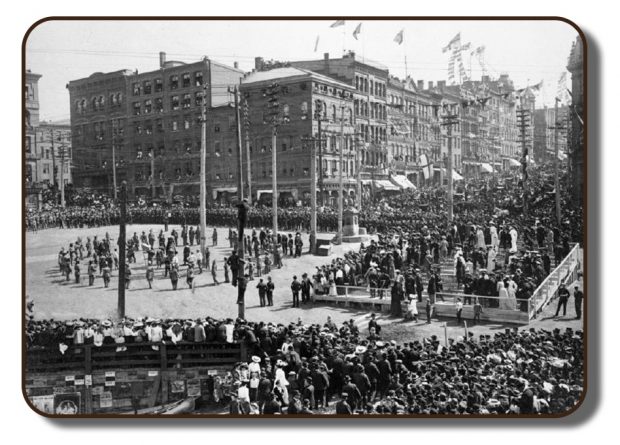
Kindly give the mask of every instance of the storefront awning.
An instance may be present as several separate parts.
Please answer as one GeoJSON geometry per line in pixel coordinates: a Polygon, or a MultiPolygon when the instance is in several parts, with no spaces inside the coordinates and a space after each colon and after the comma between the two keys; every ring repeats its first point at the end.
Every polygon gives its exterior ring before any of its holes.
{"type": "Polygon", "coordinates": [[[512,158],[510,158],[508,159],[510,166],[519,167],[521,165],[520,162],[512,158]]]}
{"type": "Polygon", "coordinates": [[[458,181],[463,180],[463,178],[459,173],[454,170],[452,172],[452,176],[453,180],[458,181]]]}
{"type": "Polygon", "coordinates": [[[486,163],[481,163],[480,165],[483,172],[492,173],[494,172],[493,168],[490,164],[486,163]]]}
{"type": "Polygon", "coordinates": [[[381,190],[388,191],[398,191],[401,189],[388,180],[374,180],[374,185],[381,190]]]}
{"type": "Polygon", "coordinates": [[[391,177],[392,182],[402,189],[415,189],[416,187],[410,182],[406,176],[402,175],[395,175],[391,177]]]}

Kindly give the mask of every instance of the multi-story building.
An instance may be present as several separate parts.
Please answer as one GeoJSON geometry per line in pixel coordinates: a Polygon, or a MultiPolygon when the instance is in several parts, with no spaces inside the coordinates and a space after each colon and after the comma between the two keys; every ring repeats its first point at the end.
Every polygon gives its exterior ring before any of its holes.
{"type": "Polygon", "coordinates": [[[581,203],[583,199],[584,173],[584,122],[585,118],[584,113],[585,109],[584,98],[584,52],[583,43],[580,37],[577,37],[573,45],[568,59],[567,68],[571,75],[571,92],[572,98],[570,122],[569,157],[569,175],[573,179],[572,190],[574,199],[581,203]]]}
{"type": "Polygon", "coordinates": [[[466,176],[474,176],[519,166],[520,150],[516,125],[516,103],[513,96],[514,84],[507,74],[502,74],[498,79],[492,79],[487,75],[482,76],[480,81],[469,80],[463,83],[462,89],[465,93],[463,100],[474,104],[468,107],[469,122],[464,130],[465,134],[463,156],[464,172],[466,176]]]}
{"type": "Polygon", "coordinates": [[[365,183],[372,179],[388,178],[388,168],[389,164],[387,144],[388,133],[387,116],[387,87],[389,76],[388,68],[381,64],[366,59],[360,60],[353,51],[340,58],[330,58],[329,53],[325,53],[323,60],[301,61],[291,62],[291,66],[307,69],[332,78],[354,87],[354,117],[355,133],[360,136],[363,142],[359,148],[361,152],[362,176],[365,183]]]}
{"type": "Polygon", "coordinates": [[[532,121],[534,126],[534,132],[533,155],[536,162],[540,163],[553,160],[555,153],[555,130],[553,127],[558,126],[558,152],[561,159],[567,154],[566,149],[567,143],[566,136],[566,132],[568,116],[568,109],[566,106],[558,107],[557,118],[554,106],[550,108],[535,109],[532,121]]]}
{"type": "MultiPolygon", "coordinates": [[[[40,159],[40,155],[36,150],[36,132],[39,125],[39,89],[38,82],[42,75],[34,73],[27,69],[26,74],[26,82],[24,86],[25,102],[25,148],[25,162],[26,182],[29,187],[41,181],[38,175],[37,163],[40,159]]],[[[31,203],[36,205],[36,202],[31,203]]]]}
{"type": "Polygon", "coordinates": [[[440,122],[440,137],[441,143],[439,152],[435,154],[434,161],[435,181],[442,179],[446,181],[449,148],[448,144],[451,144],[453,176],[458,179],[460,175],[458,172],[462,170],[462,128],[465,115],[462,105],[462,95],[460,86],[450,85],[446,85],[446,81],[437,81],[437,85],[435,88],[433,82],[429,82],[429,89],[435,99],[439,103],[436,107],[438,111],[438,118],[440,122]],[[442,117],[442,113],[456,116],[456,122],[449,129],[447,125],[441,126],[442,117]]]}
{"type": "Polygon", "coordinates": [[[69,121],[63,122],[41,122],[36,129],[35,148],[38,158],[36,165],[36,177],[43,183],[54,186],[58,186],[61,182],[65,185],[72,183],[71,172],[71,161],[72,157],[71,142],[71,130],[69,121]]]}
{"type": "MultiPolygon", "coordinates": [[[[252,199],[262,201],[266,197],[272,198],[272,150],[276,150],[278,197],[279,202],[309,201],[311,192],[311,144],[315,144],[317,191],[319,202],[335,205],[338,194],[340,174],[342,170],[345,197],[354,198],[356,193],[356,162],[354,115],[354,89],[351,85],[305,69],[290,66],[262,71],[262,59],[258,58],[255,70],[241,80],[242,97],[247,103],[249,125],[243,136],[248,139],[251,161],[252,199]],[[272,145],[273,118],[277,124],[276,147],[272,145]],[[277,97],[278,109],[269,108],[269,97],[277,97]],[[321,124],[322,152],[319,143],[319,119],[321,124]],[[344,165],[340,167],[340,154],[342,149],[344,165]],[[323,195],[319,189],[322,181],[323,195]],[[272,89],[273,84],[277,84],[277,89],[272,89]]],[[[248,167],[244,157],[244,171],[248,167]]]]}
{"type": "Polygon", "coordinates": [[[116,178],[117,187],[121,181],[127,181],[129,196],[171,197],[176,193],[190,195],[199,193],[201,124],[200,119],[204,99],[207,107],[207,149],[208,163],[207,182],[211,197],[218,197],[216,188],[229,189],[235,180],[225,171],[229,163],[220,158],[236,143],[235,125],[230,125],[230,119],[234,119],[234,112],[227,106],[233,97],[227,92],[230,86],[237,85],[243,74],[242,70],[220,64],[205,57],[201,61],[188,64],[176,61],[167,61],[165,53],[160,53],[160,66],[158,70],[142,73],[123,70],[110,73],[95,73],[87,78],[71,81],[68,85],[71,103],[71,123],[74,153],[74,181],[77,187],[90,187],[110,191],[116,178]]]}

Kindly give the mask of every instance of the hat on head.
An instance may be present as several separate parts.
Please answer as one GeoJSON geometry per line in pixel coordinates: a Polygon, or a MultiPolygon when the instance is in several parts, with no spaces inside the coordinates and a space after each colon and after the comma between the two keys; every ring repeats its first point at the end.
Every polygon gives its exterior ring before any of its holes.
{"type": "Polygon", "coordinates": [[[252,361],[256,363],[260,363],[261,361],[260,357],[256,356],[252,356],[252,361]]]}

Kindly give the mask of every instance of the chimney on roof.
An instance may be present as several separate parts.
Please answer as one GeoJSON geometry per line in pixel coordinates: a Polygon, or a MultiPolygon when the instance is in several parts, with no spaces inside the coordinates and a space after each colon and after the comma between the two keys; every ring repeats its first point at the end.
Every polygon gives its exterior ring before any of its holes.
{"type": "Polygon", "coordinates": [[[490,77],[488,75],[484,75],[481,77],[481,81],[484,83],[489,83],[490,81],[490,77]]]}
{"type": "Polygon", "coordinates": [[[428,83],[428,87],[431,91],[432,90],[434,86],[434,82],[433,81],[429,81],[428,83]]]}
{"type": "Polygon", "coordinates": [[[446,85],[446,81],[444,80],[442,80],[437,82],[437,87],[441,90],[445,89],[446,85]]]}
{"type": "Polygon", "coordinates": [[[329,60],[329,53],[324,53],[324,60],[327,61],[329,60]]]}
{"type": "Polygon", "coordinates": [[[162,51],[160,51],[159,54],[159,64],[162,69],[165,67],[166,59],[166,53],[162,51]]]}
{"type": "Polygon", "coordinates": [[[264,59],[261,57],[255,57],[255,67],[256,71],[262,71],[264,64],[264,59]]]}
{"type": "Polygon", "coordinates": [[[419,90],[423,90],[424,88],[424,80],[418,80],[417,82],[417,86],[419,90]]]}
{"type": "Polygon", "coordinates": [[[236,60],[233,65],[235,69],[238,69],[238,63],[236,60]]]}

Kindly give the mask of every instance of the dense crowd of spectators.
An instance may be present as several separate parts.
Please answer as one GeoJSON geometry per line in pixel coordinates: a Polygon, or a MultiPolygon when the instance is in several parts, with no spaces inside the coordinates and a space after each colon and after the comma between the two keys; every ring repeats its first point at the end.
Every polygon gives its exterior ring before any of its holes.
{"type": "Polygon", "coordinates": [[[577,404],[583,392],[583,335],[581,331],[561,330],[510,329],[490,335],[451,339],[445,345],[435,336],[400,344],[382,337],[380,324],[372,317],[368,332],[361,332],[352,320],[339,326],[328,318],[325,324],[304,325],[300,322],[287,325],[231,319],[219,320],[208,317],[194,320],[127,319],[120,321],[82,319],[69,321],[29,320],[26,333],[29,349],[46,349],[55,354],[69,354],[82,344],[115,345],[118,353],[137,343],[145,343],[155,349],[164,342],[172,349],[176,343],[246,343],[249,361],[236,364],[229,375],[224,398],[230,400],[229,411],[236,414],[310,414],[314,413],[363,414],[541,414],[566,412],[577,404]]]}

